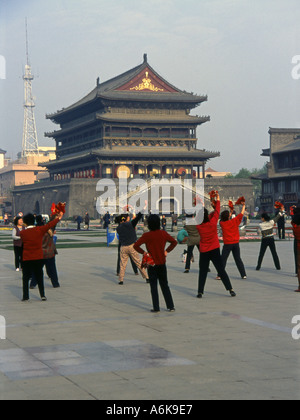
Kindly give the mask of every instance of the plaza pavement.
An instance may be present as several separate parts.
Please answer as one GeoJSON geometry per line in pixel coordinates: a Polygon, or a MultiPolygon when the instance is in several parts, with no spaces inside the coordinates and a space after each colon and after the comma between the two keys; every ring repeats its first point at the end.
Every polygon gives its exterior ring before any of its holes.
{"type": "MultiPolygon", "coordinates": [[[[208,276],[204,298],[197,299],[198,250],[190,274],[183,274],[184,266],[180,257],[184,247],[179,244],[167,258],[169,282],[177,311],[171,313],[167,312],[161,295],[161,312],[157,314],[150,313],[151,300],[149,287],[140,276],[135,276],[128,263],[124,286],[119,286],[115,275],[117,247],[73,248],[59,249],[57,264],[61,288],[53,289],[49,280],[45,278],[47,302],[41,302],[37,290],[30,290],[30,302],[22,303],[21,273],[14,270],[12,251],[0,249],[0,314],[6,319],[6,339],[0,339],[0,400],[159,400],[186,401],[205,400],[298,400],[300,396],[300,340],[292,339],[292,318],[300,313],[300,293],[295,293],[297,282],[294,272],[292,240],[275,242],[283,270],[275,270],[268,250],[260,271],[255,271],[260,242],[241,242],[242,256],[247,270],[248,280],[240,279],[231,255],[227,267],[237,296],[233,298],[225,291],[221,282],[216,280],[214,269],[208,276]]],[[[75,232],[69,235],[58,234],[58,243],[67,237],[71,240],[84,238],[75,232]]],[[[85,241],[96,241],[98,237],[85,235],[85,241]]]]}

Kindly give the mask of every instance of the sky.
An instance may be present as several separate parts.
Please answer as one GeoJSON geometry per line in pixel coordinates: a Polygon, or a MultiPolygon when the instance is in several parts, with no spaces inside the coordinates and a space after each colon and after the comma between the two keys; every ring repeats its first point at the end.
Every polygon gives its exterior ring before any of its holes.
{"type": "Polygon", "coordinates": [[[23,75],[26,62],[25,19],[27,17],[29,62],[35,77],[32,84],[33,94],[35,98],[35,115],[39,146],[55,146],[54,140],[45,137],[43,133],[55,131],[60,127],[44,117],[72,104],[87,94],[95,87],[97,77],[104,82],[142,63],[144,52],[148,57],[148,62],[159,74],[177,88],[200,95],[208,95],[208,100],[192,111],[192,115],[210,115],[210,121],[197,128],[198,148],[220,152],[220,157],[210,160],[207,165],[216,170],[236,173],[242,168],[253,169],[262,167],[266,161],[265,157],[260,156],[262,149],[269,147],[269,127],[280,128],[300,128],[300,64],[300,7],[299,0],[61,0],[0,0],[0,148],[7,151],[7,155],[15,159],[22,148],[24,90],[23,75]]]}

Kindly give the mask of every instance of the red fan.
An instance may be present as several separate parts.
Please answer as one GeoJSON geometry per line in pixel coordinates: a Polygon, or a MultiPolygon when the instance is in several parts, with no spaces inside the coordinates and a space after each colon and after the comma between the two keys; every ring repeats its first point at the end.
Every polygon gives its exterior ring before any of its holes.
{"type": "Polygon", "coordinates": [[[211,190],[209,194],[211,202],[212,201],[216,201],[217,195],[218,195],[218,191],[214,190],[211,190]]]}
{"type": "Polygon", "coordinates": [[[55,215],[60,213],[61,211],[64,215],[65,211],[65,209],[66,203],[59,202],[58,204],[53,203],[51,207],[51,215],[55,215]]]}
{"type": "Polygon", "coordinates": [[[281,202],[277,201],[275,201],[275,203],[274,207],[277,209],[279,209],[283,207],[283,204],[281,202]]]}
{"type": "Polygon", "coordinates": [[[150,266],[154,266],[155,265],[154,261],[152,257],[149,253],[145,253],[143,256],[142,260],[141,265],[142,268],[146,268],[150,266]]]}
{"type": "Polygon", "coordinates": [[[218,191],[214,190],[213,190],[209,192],[209,194],[211,202],[212,207],[215,208],[215,204],[217,200],[218,191]]]}
{"type": "Polygon", "coordinates": [[[123,207],[123,211],[126,212],[130,212],[128,211],[133,210],[133,207],[131,205],[127,205],[123,207]]]}
{"type": "Polygon", "coordinates": [[[234,205],[232,201],[230,199],[228,202],[228,205],[231,211],[235,210],[234,209],[234,205]]]}
{"type": "Polygon", "coordinates": [[[245,196],[241,196],[236,202],[235,205],[239,205],[244,203],[246,201],[244,197],[245,196]]]}
{"type": "Polygon", "coordinates": [[[199,203],[201,203],[204,207],[204,203],[202,199],[198,196],[199,195],[195,196],[193,200],[193,204],[196,205],[199,203]]]}

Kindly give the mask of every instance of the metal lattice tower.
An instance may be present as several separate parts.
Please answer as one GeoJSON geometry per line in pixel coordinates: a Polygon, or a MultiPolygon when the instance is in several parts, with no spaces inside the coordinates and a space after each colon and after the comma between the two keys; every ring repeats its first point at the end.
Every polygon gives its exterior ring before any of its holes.
{"type": "Polygon", "coordinates": [[[23,77],[24,83],[24,120],[23,129],[22,152],[22,157],[39,154],[37,134],[34,112],[35,105],[34,100],[32,93],[32,81],[34,78],[31,72],[31,67],[29,61],[28,47],[27,26],[27,20],[25,20],[26,32],[26,59],[25,72],[23,77]]]}

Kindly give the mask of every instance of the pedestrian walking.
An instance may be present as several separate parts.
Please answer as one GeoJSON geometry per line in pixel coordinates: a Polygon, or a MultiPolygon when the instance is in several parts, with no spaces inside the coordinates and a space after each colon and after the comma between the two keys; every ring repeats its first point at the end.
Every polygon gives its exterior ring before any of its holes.
{"type": "Polygon", "coordinates": [[[61,219],[64,212],[60,212],[54,219],[44,226],[35,226],[35,219],[33,214],[28,214],[24,216],[23,221],[26,229],[19,233],[23,243],[23,274],[22,278],[23,282],[23,297],[22,301],[29,301],[29,280],[34,272],[37,282],[41,299],[46,300],[44,289],[43,274],[43,267],[44,259],[42,246],[43,236],[49,229],[54,228],[61,219]]]}
{"type": "MultiPolygon", "coordinates": [[[[133,220],[130,221],[130,217],[127,213],[120,216],[120,223],[117,228],[117,232],[119,236],[120,248],[120,260],[119,283],[121,285],[123,285],[124,281],[125,272],[128,260],[130,256],[138,268],[143,278],[148,282],[148,277],[147,273],[145,269],[141,267],[141,262],[137,253],[133,246],[137,239],[136,230],[137,224],[142,217],[142,213],[140,211],[133,220]]],[[[147,206],[146,203],[144,210],[147,206]]]]}
{"type": "Polygon", "coordinates": [[[77,225],[77,230],[81,230],[81,228],[82,218],[79,214],[76,219],[77,225]]]}
{"type": "Polygon", "coordinates": [[[109,212],[107,211],[103,217],[103,228],[106,229],[110,223],[110,219],[111,219],[109,212]]]}
{"type": "MultiPolygon", "coordinates": [[[[245,269],[244,264],[241,258],[240,253],[240,248],[239,241],[240,239],[239,226],[242,221],[244,217],[245,207],[245,202],[242,202],[242,210],[235,218],[231,219],[231,212],[228,210],[223,211],[220,216],[220,226],[222,231],[223,239],[222,260],[224,268],[226,267],[227,260],[231,252],[233,256],[234,260],[239,272],[242,279],[246,279],[247,278],[245,269]]],[[[217,279],[220,279],[220,276],[218,275],[217,279]]]]}
{"type": "Polygon", "coordinates": [[[89,230],[90,218],[88,211],[87,213],[86,211],[84,219],[85,227],[86,230],[89,230]]]}
{"type": "Polygon", "coordinates": [[[275,224],[279,218],[282,214],[281,210],[275,218],[271,219],[267,213],[261,213],[261,222],[259,226],[258,230],[262,237],[260,249],[256,269],[257,271],[260,270],[263,259],[267,248],[269,247],[273,258],[274,264],[277,270],[281,269],[278,255],[276,249],[273,229],[275,224]]]}
{"type": "Polygon", "coordinates": [[[236,296],[227,273],[224,268],[220,252],[220,245],[218,237],[217,227],[220,211],[220,201],[218,192],[214,192],[213,204],[214,210],[210,215],[205,207],[204,210],[204,214],[202,223],[197,225],[197,228],[200,235],[200,253],[199,266],[198,289],[197,297],[202,298],[206,281],[210,260],[213,263],[225,287],[229,292],[232,297],[236,296]]]}
{"type": "Polygon", "coordinates": [[[165,230],[166,230],[167,221],[165,215],[162,215],[161,226],[162,224],[162,229],[165,230]]]}
{"type": "Polygon", "coordinates": [[[173,250],[177,244],[177,241],[164,230],[160,228],[160,217],[154,214],[149,216],[148,221],[149,232],[144,233],[136,242],[134,245],[134,249],[138,252],[144,255],[147,252],[141,248],[141,245],[145,244],[146,248],[152,259],[154,265],[149,265],[147,269],[148,271],[151,293],[153,308],[151,312],[156,313],[160,311],[158,288],[158,282],[159,282],[168,311],[174,311],[175,309],[171,292],[168,283],[166,263],[166,255],[173,250]],[[170,243],[170,245],[165,250],[166,243],[170,243]]]}
{"type": "Polygon", "coordinates": [[[16,271],[20,271],[20,268],[22,268],[22,250],[23,246],[21,237],[20,236],[20,232],[26,228],[23,225],[23,219],[21,216],[17,216],[14,220],[14,227],[12,231],[12,235],[14,251],[14,255],[15,269],[16,271]]]}
{"type": "Polygon", "coordinates": [[[177,215],[173,212],[172,215],[172,223],[171,230],[172,232],[177,231],[177,227],[178,219],[177,215]]]}

